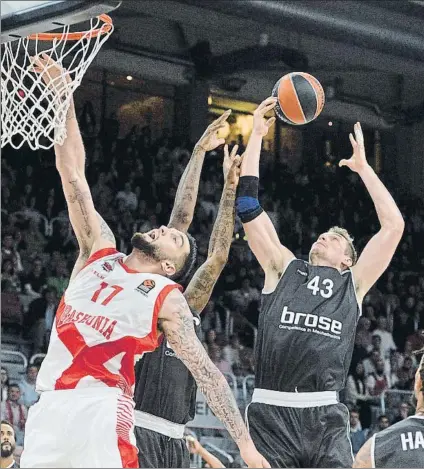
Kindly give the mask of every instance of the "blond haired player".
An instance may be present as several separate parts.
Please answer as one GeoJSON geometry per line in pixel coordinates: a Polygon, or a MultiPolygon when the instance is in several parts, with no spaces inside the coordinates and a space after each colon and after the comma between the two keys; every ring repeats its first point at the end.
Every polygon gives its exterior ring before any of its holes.
{"type": "Polygon", "coordinates": [[[269,97],[255,110],[253,130],[244,155],[238,189],[237,211],[243,223],[250,247],[265,273],[265,283],[262,298],[256,347],[255,388],[247,414],[250,432],[257,447],[267,458],[273,467],[351,467],[353,460],[348,432],[348,410],[339,402],[338,393],[344,387],[352,355],[356,325],[361,312],[361,303],[365,294],[383,273],[389,264],[403,233],[404,221],[392,197],[366,160],[362,131],[359,122],[354,127],[355,137],[350,136],[353,152],[351,159],[340,161],[340,166],[346,166],[360,176],[374,202],[381,228],[368,243],[357,261],[352,241],[346,230],[335,227],[321,234],[311,248],[308,262],[296,258],[289,248],[282,244],[270,219],[260,206],[258,199],[259,167],[262,140],[276,118],[265,119],[266,113],[274,109],[277,100],[269,97]]]}
{"type": "MultiPolygon", "coordinates": [[[[134,416],[133,409],[134,365],[135,357],[156,348],[162,331],[174,350],[190,370],[215,413],[221,419],[240,448],[241,454],[250,467],[269,467],[255,447],[244,424],[233,395],[224,377],[210,360],[194,331],[192,315],[178,285],[172,278],[184,271],[191,251],[188,236],[175,229],[161,227],[146,233],[136,233],[133,238],[133,249],[129,256],[116,251],[114,237],[96,214],[84,171],[85,153],[72,102],[66,120],[67,138],[63,146],[55,146],[56,161],[67,203],[71,222],[82,252],[89,252],[90,256],[86,264],[74,277],[64,295],[57,312],[48,351],[37,378],[37,388],[41,393],[40,401],[31,408],[26,427],[25,449],[21,461],[21,467],[96,467],[101,468],[138,467],[137,454],[133,437],[134,416]]],[[[55,86],[57,78],[67,72],[44,54],[33,59],[34,72],[40,73],[52,92],[61,92],[55,86]]]]}

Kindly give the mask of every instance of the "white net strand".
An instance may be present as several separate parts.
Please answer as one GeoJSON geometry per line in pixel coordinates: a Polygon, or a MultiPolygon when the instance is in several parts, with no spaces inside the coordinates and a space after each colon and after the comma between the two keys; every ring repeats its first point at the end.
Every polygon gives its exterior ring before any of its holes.
{"type": "MultiPolygon", "coordinates": [[[[55,144],[62,145],[66,137],[66,117],[74,91],[80,84],[85,72],[104,43],[113,31],[113,25],[108,32],[109,25],[99,18],[92,18],[90,22],[90,28],[77,40],[69,40],[70,26],[64,26],[62,36],[49,42],[37,39],[24,38],[1,45],[1,122],[2,126],[1,137],[1,148],[8,144],[17,150],[27,143],[32,150],[51,148],[55,144]],[[43,52],[66,69],[63,74],[55,79],[47,86],[42,79],[42,73],[35,73],[31,68],[30,58],[43,52]],[[93,34],[94,29],[101,29],[98,35],[93,34]],[[66,78],[69,73],[72,83],[68,83],[66,78]]],[[[43,70],[48,73],[48,67],[43,70]]]]}

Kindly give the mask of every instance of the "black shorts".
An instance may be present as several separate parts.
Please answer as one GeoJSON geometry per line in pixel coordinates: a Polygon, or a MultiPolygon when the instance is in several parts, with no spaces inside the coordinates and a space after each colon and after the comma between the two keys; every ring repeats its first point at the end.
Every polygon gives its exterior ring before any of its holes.
{"type": "Polygon", "coordinates": [[[247,416],[250,433],[258,451],[266,458],[272,467],[315,468],[352,467],[353,457],[350,439],[349,416],[347,408],[342,404],[337,404],[308,408],[282,407],[259,403],[250,403],[247,412],[247,416]]]}
{"type": "Polygon", "coordinates": [[[138,456],[140,468],[190,468],[190,454],[186,444],[185,439],[177,439],[169,437],[157,432],[136,426],[135,429],[136,444],[139,451],[138,456]]]}

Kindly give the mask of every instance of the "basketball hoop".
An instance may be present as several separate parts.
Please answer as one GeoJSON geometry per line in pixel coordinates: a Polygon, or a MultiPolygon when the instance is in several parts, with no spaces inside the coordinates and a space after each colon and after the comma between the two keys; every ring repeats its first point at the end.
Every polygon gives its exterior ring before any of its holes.
{"type": "Polygon", "coordinates": [[[89,20],[90,26],[85,32],[70,32],[72,25],[64,25],[61,32],[54,33],[37,33],[1,45],[1,120],[2,126],[1,147],[9,144],[17,150],[26,142],[32,150],[50,148],[55,144],[62,145],[66,137],[66,115],[75,89],[79,86],[86,71],[101,47],[113,32],[113,21],[106,13],[89,20]],[[67,71],[54,80],[54,86],[47,86],[42,79],[42,73],[35,73],[31,68],[30,58],[44,52],[67,71]],[[68,83],[67,76],[72,79],[68,83]]]}

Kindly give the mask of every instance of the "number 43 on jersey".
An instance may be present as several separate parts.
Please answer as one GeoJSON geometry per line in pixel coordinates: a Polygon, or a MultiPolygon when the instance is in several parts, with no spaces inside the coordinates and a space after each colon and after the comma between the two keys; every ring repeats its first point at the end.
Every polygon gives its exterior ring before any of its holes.
{"type": "Polygon", "coordinates": [[[307,283],[307,288],[311,290],[313,295],[315,296],[319,293],[323,298],[329,298],[332,296],[334,283],[331,279],[324,279],[321,283],[320,276],[317,275],[307,283]]]}

